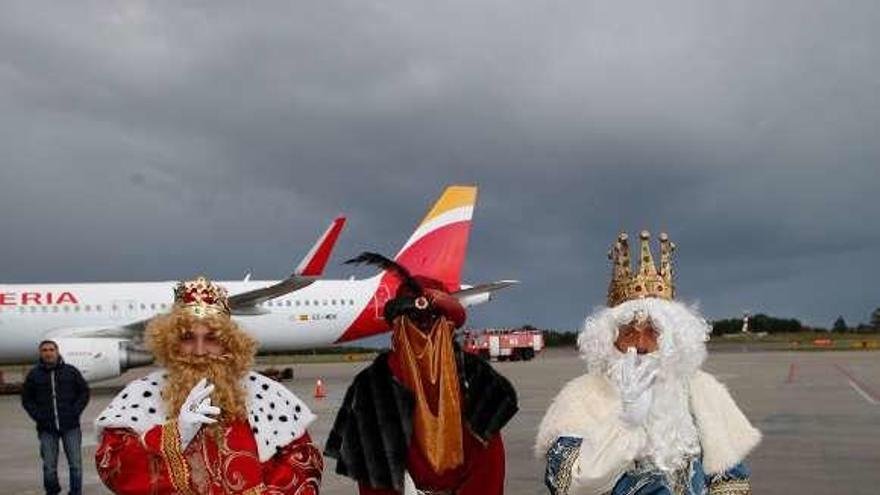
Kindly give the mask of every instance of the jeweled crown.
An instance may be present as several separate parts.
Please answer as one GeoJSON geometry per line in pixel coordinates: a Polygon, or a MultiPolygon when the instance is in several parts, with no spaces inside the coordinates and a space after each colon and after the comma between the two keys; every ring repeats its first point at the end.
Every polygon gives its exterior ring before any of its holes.
{"type": "Polygon", "coordinates": [[[619,234],[616,242],[609,251],[609,258],[613,264],[612,278],[608,290],[607,305],[611,307],[630,300],[644,298],[659,298],[669,300],[673,300],[675,291],[673,280],[672,257],[675,247],[665,232],[659,235],[660,255],[660,261],[659,270],[654,262],[650,247],[650,233],[643,230],[640,234],[640,247],[639,270],[635,273],[631,272],[628,235],[624,233],[619,234]]]}
{"type": "Polygon", "coordinates": [[[174,304],[178,308],[188,311],[193,315],[200,318],[215,315],[230,315],[227,293],[225,289],[203,276],[200,276],[192,280],[180,281],[174,289],[174,304]]]}

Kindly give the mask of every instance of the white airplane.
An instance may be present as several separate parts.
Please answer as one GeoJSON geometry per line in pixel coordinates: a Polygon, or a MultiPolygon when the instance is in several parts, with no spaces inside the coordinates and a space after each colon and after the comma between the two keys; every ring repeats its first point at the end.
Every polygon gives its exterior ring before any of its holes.
{"type": "MultiPolygon", "coordinates": [[[[30,284],[0,285],[0,364],[31,362],[35,359],[37,343],[46,338],[55,340],[64,359],[81,370],[86,380],[95,381],[114,377],[131,368],[151,364],[152,356],[143,349],[143,332],[148,319],[172,307],[174,281],[158,282],[63,284],[30,284]]],[[[350,341],[389,331],[382,317],[385,302],[393,296],[399,284],[396,277],[385,271],[364,280],[318,280],[345,220],[340,218],[334,221],[289,278],[279,281],[256,281],[247,276],[244,281],[217,281],[229,291],[233,317],[258,341],[260,352],[275,352],[317,347],[350,341]]],[[[478,188],[469,186],[452,186],[447,188],[394,259],[413,273],[438,280],[466,306],[488,302],[495,291],[517,283],[507,280],[474,286],[461,285],[460,279],[478,188]]]]}

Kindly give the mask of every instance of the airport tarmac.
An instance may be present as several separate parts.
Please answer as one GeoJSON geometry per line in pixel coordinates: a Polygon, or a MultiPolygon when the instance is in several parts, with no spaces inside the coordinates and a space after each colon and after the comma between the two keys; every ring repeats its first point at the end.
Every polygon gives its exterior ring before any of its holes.
{"type": "MultiPolygon", "coordinates": [[[[764,440],[750,458],[754,494],[877,494],[880,487],[880,352],[712,352],[705,368],[726,383],[749,418],[764,432],[764,440]]],[[[520,396],[521,410],[504,431],[507,454],[507,494],[546,494],[542,481],[543,464],[532,457],[532,445],[538,423],[553,396],[567,380],[583,372],[583,365],[572,350],[550,350],[531,362],[497,363],[497,368],[515,383],[520,396]]],[[[15,395],[0,397],[0,446],[0,494],[42,494],[36,433],[15,395]]],[[[311,429],[313,439],[323,444],[349,380],[367,363],[296,364],[296,379],[286,384],[297,394],[306,400],[320,418],[311,429]],[[320,401],[312,398],[315,379],[323,378],[329,395],[320,401]]],[[[91,425],[84,426],[84,494],[108,494],[97,477],[93,459],[95,443],[91,425]]],[[[334,473],[335,460],[327,459],[321,493],[330,495],[357,493],[353,482],[334,473]]],[[[83,418],[86,424],[112,399],[112,390],[97,390],[83,418]]],[[[63,459],[59,466],[62,483],[66,488],[67,474],[63,459]]],[[[126,374],[125,380],[145,374],[148,369],[126,374]]]]}

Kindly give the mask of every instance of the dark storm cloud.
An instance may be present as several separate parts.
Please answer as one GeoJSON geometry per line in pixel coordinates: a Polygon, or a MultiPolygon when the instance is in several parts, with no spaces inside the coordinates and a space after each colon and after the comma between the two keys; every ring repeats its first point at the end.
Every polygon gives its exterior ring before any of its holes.
{"type": "MultiPolygon", "coordinates": [[[[764,311],[827,326],[840,313],[851,322],[863,321],[880,300],[875,285],[880,269],[873,259],[880,245],[877,216],[880,45],[876,31],[880,10],[874,2],[689,2],[638,7],[618,2],[445,2],[441,5],[415,5],[410,2],[308,2],[180,4],[172,2],[8,3],[0,7],[0,201],[3,244],[0,268],[4,282],[167,279],[202,271],[229,279],[252,267],[256,276],[277,277],[287,272],[334,214],[346,213],[351,220],[335,254],[338,261],[365,248],[394,253],[446,183],[476,183],[481,187],[465,274],[471,283],[510,277],[524,282],[472,313],[476,325],[524,323],[573,329],[593,306],[603,303],[608,271],[605,251],[619,229],[668,229],[679,246],[678,283],[683,299],[698,301],[710,317],[736,316],[743,310],[764,311]]],[[[330,276],[349,276],[350,270],[334,264],[330,276]]]]}

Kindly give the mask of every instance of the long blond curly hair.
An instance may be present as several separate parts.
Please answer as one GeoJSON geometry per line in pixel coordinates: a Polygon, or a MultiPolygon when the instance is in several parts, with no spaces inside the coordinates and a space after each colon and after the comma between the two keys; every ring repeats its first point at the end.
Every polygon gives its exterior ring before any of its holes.
{"type": "Polygon", "coordinates": [[[171,312],[155,317],[146,327],[145,345],[154,355],[157,363],[167,369],[168,375],[162,392],[162,396],[166,410],[172,416],[176,415],[190,391],[202,378],[206,378],[216,386],[211,398],[213,403],[221,409],[221,418],[226,420],[246,418],[245,392],[240,382],[253,363],[257,343],[230,318],[224,314],[198,318],[183,308],[175,307],[171,312]],[[216,339],[222,344],[224,351],[220,356],[211,355],[197,356],[180,354],[181,336],[199,322],[214,331],[216,339]]]}

